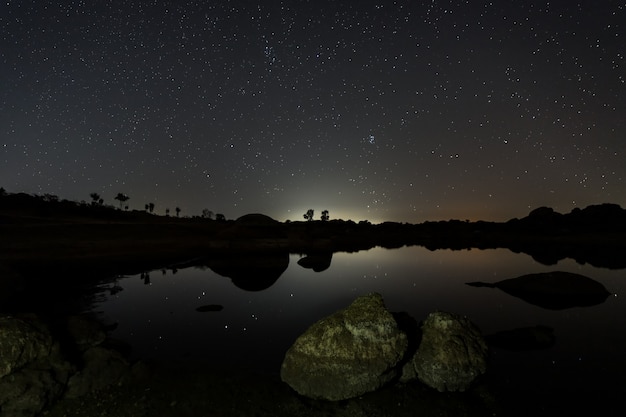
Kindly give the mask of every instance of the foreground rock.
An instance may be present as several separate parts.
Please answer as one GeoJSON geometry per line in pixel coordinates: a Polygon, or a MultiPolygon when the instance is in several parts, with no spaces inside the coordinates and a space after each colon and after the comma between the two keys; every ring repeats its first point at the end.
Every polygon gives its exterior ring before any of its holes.
{"type": "Polygon", "coordinates": [[[0,417],[29,417],[39,415],[49,406],[62,397],[75,398],[119,382],[130,372],[130,366],[116,350],[103,347],[106,335],[100,324],[84,316],[71,316],[59,322],[47,323],[36,315],[0,316],[0,417]]]}
{"type": "Polygon", "coordinates": [[[465,391],[476,378],[485,373],[487,361],[487,345],[478,328],[466,318],[454,314],[443,312],[436,312],[430,314],[422,325],[422,337],[416,353],[406,365],[403,371],[403,380],[409,380],[415,377],[427,385],[440,391],[465,391]]]}
{"type": "Polygon", "coordinates": [[[398,366],[405,356],[408,344],[406,334],[400,330],[392,314],[385,307],[381,294],[371,294],[358,298],[347,308],[317,322],[298,338],[286,354],[281,369],[281,378],[297,392],[310,398],[330,400],[341,400],[354,397],[376,390],[399,376],[398,366]]]}

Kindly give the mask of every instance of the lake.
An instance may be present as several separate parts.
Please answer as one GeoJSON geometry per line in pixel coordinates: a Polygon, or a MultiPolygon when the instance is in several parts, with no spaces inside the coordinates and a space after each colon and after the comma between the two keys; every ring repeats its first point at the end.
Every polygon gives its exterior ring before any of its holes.
{"type": "MultiPolygon", "coordinates": [[[[555,265],[544,265],[523,254],[516,254],[507,249],[454,251],[448,250],[431,251],[422,247],[405,247],[398,249],[376,249],[354,253],[334,253],[329,267],[319,272],[298,265],[301,255],[288,254],[288,265],[282,274],[279,267],[274,277],[263,276],[264,285],[254,288],[220,274],[205,266],[151,271],[138,275],[118,277],[105,286],[107,296],[94,305],[94,309],[106,322],[119,324],[111,335],[130,344],[134,357],[164,360],[201,361],[217,368],[248,369],[277,376],[285,352],[297,337],[316,321],[348,305],[358,296],[372,292],[382,293],[388,309],[393,312],[407,312],[419,322],[436,309],[469,317],[485,335],[516,329],[540,326],[554,335],[554,344],[529,350],[490,346],[490,359],[487,378],[518,414],[552,415],[581,410],[583,406],[610,415],[621,415],[626,409],[626,329],[626,270],[611,270],[564,260],[555,265]],[[612,294],[602,303],[587,307],[574,307],[555,310],[531,304],[496,288],[481,288],[465,285],[472,281],[495,282],[524,275],[559,270],[585,275],[602,284],[612,294]],[[207,311],[199,312],[195,309],[204,306],[207,311]]],[[[245,258],[235,261],[245,265],[245,258]]]]}

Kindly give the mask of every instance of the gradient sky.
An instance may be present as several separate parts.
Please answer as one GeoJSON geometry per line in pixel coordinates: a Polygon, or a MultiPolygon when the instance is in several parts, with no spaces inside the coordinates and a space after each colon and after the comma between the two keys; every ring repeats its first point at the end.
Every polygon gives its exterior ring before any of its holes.
{"type": "Polygon", "coordinates": [[[110,205],[118,192],[130,195],[129,208],[142,209],[146,203],[155,202],[157,213],[180,206],[182,215],[199,215],[204,207],[233,219],[250,212],[262,212],[280,220],[301,220],[306,209],[330,210],[330,217],[357,220],[417,222],[442,219],[502,220],[524,216],[534,208],[547,205],[565,214],[575,207],[610,202],[626,207],[626,66],[626,1],[587,1],[232,1],[4,0],[0,6],[0,185],[10,192],[49,193],[72,200],[90,200],[89,193],[98,192],[110,205]]]}

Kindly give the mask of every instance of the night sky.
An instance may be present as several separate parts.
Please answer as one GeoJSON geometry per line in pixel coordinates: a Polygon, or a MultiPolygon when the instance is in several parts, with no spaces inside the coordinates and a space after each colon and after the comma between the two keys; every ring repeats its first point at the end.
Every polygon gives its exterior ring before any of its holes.
{"type": "Polygon", "coordinates": [[[143,210],[146,203],[155,202],[157,214],[180,207],[182,215],[199,215],[204,208],[233,219],[250,212],[260,212],[281,220],[301,220],[306,209],[329,210],[331,219],[418,222],[443,219],[502,220],[524,216],[535,207],[548,206],[565,213],[576,207],[609,202],[626,206],[626,1],[262,1],[232,1],[4,0],[0,5],[0,185],[9,192],[48,193],[74,201],[90,200],[89,193],[97,192],[112,206],[119,191],[128,195],[130,208],[143,210]]]}

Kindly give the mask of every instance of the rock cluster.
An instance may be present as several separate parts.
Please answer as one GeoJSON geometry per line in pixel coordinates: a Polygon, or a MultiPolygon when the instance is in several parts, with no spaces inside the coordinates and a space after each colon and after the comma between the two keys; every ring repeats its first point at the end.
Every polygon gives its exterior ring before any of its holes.
{"type": "Polygon", "coordinates": [[[36,315],[0,316],[0,417],[27,417],[39,415],[44,408],[63,396],[70,398],[76,398],[93,390],[100,389],[117,382],[129,373],[129,365],[119,352],[103,347],[106,335],[100,324],[84,316],[73,316],[52,324],[46,322],[36,315]]]}
{"type": "Polygon", "coordinates": [[[281,379],[303,396],[334,401],[352,398],[377,389],[393,381],[407,382],[416,379],[440,391],[464,391],[480,375],[486,371],[487,346],[478,328],[467,319],[450,313],[439,312],[433,313],[417,328],[406,328],[406,323],[415,323],[414,320],[402,320],[402,326],[385,307],[382,296],[375,293],[357,298],[350,306],[315,323],[297,339],[287,352],[281,367],[281,379]],[[408,342],[415,339],[415,346],[408,342]]]}

